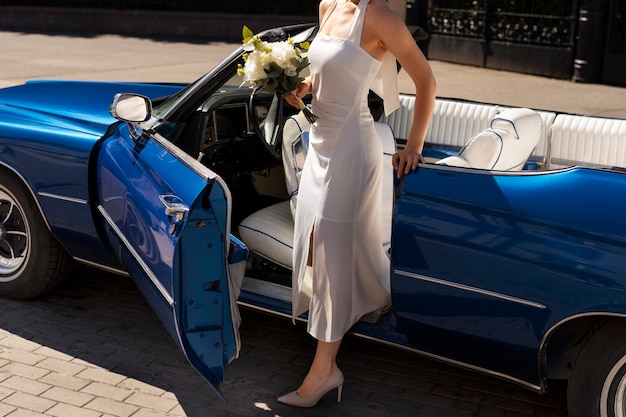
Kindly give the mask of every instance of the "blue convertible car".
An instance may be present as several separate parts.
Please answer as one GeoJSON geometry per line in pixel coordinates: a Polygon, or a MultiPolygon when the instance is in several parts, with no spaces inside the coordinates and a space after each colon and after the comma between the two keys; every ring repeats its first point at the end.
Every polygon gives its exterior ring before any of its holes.
{"type": "MultiPolygon", "coordinates": [[[[291,243],[299,174],[307,154],[307,121],[276,96],[244,87],[236,71],[244,53],[239,48],[198,81],[188,85],[39,81],[0,90],[0,296],[27,299],[46,293],[60,283],[74,261],[130,275],[196,370],[218,391],[226,365],[238,355],[238,306],[243,306],[289,317],[291,310],[291,243]]],[[[381,199],[386,250],[391,260],[392,311],[379,317],[366,317],[351,329],[355,335],[510,380],[543,393],[557,380],[568,380],[569,413],[573,417],[626,417],[626,121],[549,112],[438,98],[426,143],[427,163],[397,181],[389,162],[381,199]]],[[[419,106],[411,95],[401,95],[401,108],[389,117],[381,116],[381,100],[372,93],[370,102],[387,160],[403,144],[412,112],[419,106]]],[[[315,37],[315,28],[296,26],[262,35],[303,41],[315,37]]]]}

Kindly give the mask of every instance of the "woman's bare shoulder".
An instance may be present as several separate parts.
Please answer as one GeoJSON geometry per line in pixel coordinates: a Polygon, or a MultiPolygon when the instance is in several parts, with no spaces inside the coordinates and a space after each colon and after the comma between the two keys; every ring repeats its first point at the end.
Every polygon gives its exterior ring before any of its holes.
{"type": "Polygon", "coordinates": [[[369,4],[368,13],[368,17],[374,20],[378,23],[383,23],[385,22],[395,24],[399,21],[401,21],[401,19],[389,6],[386,0],[371,0],[369,4]]]}
{"type": "Polygon", "coordinates": [[[326,12],[332,3],[333,0],[321,0],[319,6],[319,10],[320,16],[323,16],[326,12]]]}
{"type": "Polygon", "coordinates": [[[400,34],[406,27],[404,22],[400,16],[390,8],[385,0],[371,0],[368,6],[368,10],[366,24],[375,35],[381,39],[385,39],[392,38],[400,34]]]}

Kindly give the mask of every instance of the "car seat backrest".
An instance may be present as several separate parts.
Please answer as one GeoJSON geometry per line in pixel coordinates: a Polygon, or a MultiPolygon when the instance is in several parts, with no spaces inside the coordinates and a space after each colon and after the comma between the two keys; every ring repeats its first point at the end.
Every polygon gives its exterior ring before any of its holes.
{"type": "Polygon", "coordinates": [[[293,216],[295,213],[300,178],[308,148],[308,132],[310,125],[303,113],[300,112],[295,115],[288,117],[283,126],[282,143],[282,158],[285,175],[285,180],[288,194],[290,197],[290,207],[293,216]]]}
{"type": "Polygon", "coordinates": [[[472,137],[456,156],[445,158],[437,162],[438,164],[456,166],[507,171],[514,171],[521,170],[538,143],[544,131],[542,118],[536,111],[525,108],[511,108],[502,112],[491,120],[489,128],[482,131],[472,137]]]}
{"type": "Polygon", "coordinates": [[[559,114],[551,127],[550,140],[549,169],[556,169],[576,165],[594,167],[621,167],[626,168],[626,120],[563,114],[559,114]]]}
{"type": "MultiPolygon", "coordinates": [[[[498,112],[498,106],[494,105],[438,98],[435,101],[432,115],[427,132],[425,140],[426,147],[443,147],[458,150],[466,143],[468,137],[488,127],[490,121],[498,112]]],[[[407,139],[411,128],[414,112],[419,110],[419,103],[415,103],[415,95],[400,94],[400,107],[387,117],[383,116],[381,121],[390,124],[396,138],[407,139]]]]}

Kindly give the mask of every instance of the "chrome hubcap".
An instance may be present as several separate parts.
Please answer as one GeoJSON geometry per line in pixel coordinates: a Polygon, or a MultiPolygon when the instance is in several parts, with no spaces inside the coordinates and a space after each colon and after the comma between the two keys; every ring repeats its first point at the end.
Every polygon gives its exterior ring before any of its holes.
{"type": "Polygon", "coordinates": [[[16,203],[15,199],[5,192],[0,190],[0,281],[3,281],[12,279],[11,274],[20,269],[27,259],[30,251],[30,242],[28,225],[22,209],[16,203]]]}
{"type": "Polygon", "coordinates": [[[626,372],[624,372],[626,364],[626,355],[622,359],[615,364],[607,376],[603,385],[600,398],[600,413],[601,417],[626,417],[626,372]]]}

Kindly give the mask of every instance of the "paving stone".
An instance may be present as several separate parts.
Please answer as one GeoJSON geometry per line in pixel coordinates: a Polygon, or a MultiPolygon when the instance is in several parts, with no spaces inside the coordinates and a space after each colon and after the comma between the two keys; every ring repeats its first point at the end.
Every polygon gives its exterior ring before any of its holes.
{"type": "Polygon", "coordinates": [[[0,371],[13,375],[18,375],[33,380],[37,380],[51,372],[48,370],[26,365],[22,363],[16,362],[11,362],[0,368],[0,371]]]}
{"type": "Polygon", "coordinates": [[[16,335],[12,335],[4,338],[0,341],[1,346],[19,350],[28,351],[33,351],[42,346],[38,343],[30,341],[16,335]]]}
{"type": "Polygon", "coordinates": [[[16,410],[17,408],[8,404],[2,403],[0,401],[0,417],[2,417],[6,416],[16,410]]]}
{"type": "Polygon", "coordinates": [[[47,358],[52,358],[60,360],[69,362],[74,359],[74,356],[68,354],[55,349],[53,349],[47,346],[41,346],[34,350],[33,353],[45,356],[47,358]]]}
{"type": "Polygon", "coordinates": [[[9,404],[16,407],[20,409],[24,409],[38,412],[42,413],[55,405],[55,402],[50,400],[33,395],[22,392],[15,392],[15,393],[3,399],[3,403],[9,404]]]}
{"type": "Polygon", "coordinates": [[[1,382],[0,385],[16,391],[25,392],[36,396],[41,394],[50,389],[52,387],[48,384],[47,384],[29,379],[19,376],[13,376],[1,382]]]}
{"type": "Polygon", "coordinates": [[[87,410],[83,407],[79,407],[72,405],[68,404],[58,403],[45,413],[56,417],[100,417],[102,414],[98,411],[87,410]]]}
{"type": "Polygon", "coordinates": [[[27,365],[34,365],[41,361],[45,359],[46,357],[42,355],[33,353],[29,351],[17,349],[18,348],[10,348],[0,352],[0,357],[6,361],[15,362],[20,362],[27,365]]]}
{"type": "Polygon", "coordinates": [[[50,372],[50,373],[41,378],[39,381],[50,385],[57,386],[68,389],[74,391],[78,391],[87,385],[91,383],[90,381],[83,379],[75,377],[54,372],[50,372]]]}
{"type": "MultiPolygon", "coordinates": [[[[11,377],[12,375],[12,374],[5,372],[0,371],[0,382],[1,382],[11,377]]],[[[4,363],[0,368],[5,365],[8,363],[4,363]]]]}
{"type": "Polygon", "coordinates": [[[39,412],[29,410],[25,409],[15,409],[14,411],[7,415],[7,417],[37,417],[48,416],[48,414],[43,414],[39,412]]]}
{"type": "Polygon", "coordinates": [[[109,371],[105,369],[95,368],[87,368],[77,374],[76,373],[76,377],[111,385],[115,385],[121,382],[127,378],[126,376],[114,373],[109,371]]]}
{"type": "Polygon", "coordinates": [[[133,391],[125,388],[122,388],[106,384],[105,383],[93,382],[80,390],[80,392],[117,401],[123,401],[133,394],[133,391]]]}
{"type": "Polygon", "coordinates": [[[153,395],[143,393],[135,392],[128,398],[124,401],[127,403],[136,405],[142,408],[147,408],[159,411],[166,412],[176,407],[178,401],[171,399],[165,398],[153,395]]]}
{"type": "Polygon", "coordinates": [[[119,417],[126,417],[130,416],[138,410],[139,408],[133,405],[127,404],[121,402],[108,399],[104,398],[96,398],[84,406],[84,408],[97,411],[119,417]]]}
{"type": "Polygon", "coordinates": [[[161,388],[149,384],[132,378],[129,378],[118,384],[118,387],[130,390],[163,397],[164,398],[175,399],[175,396],[161,388]]]}
{"type": "Polygon", "coordinates": [[[41,394],[41,397],[46,398],[51,400],[76,406],[80,406],[84,405],[90,401],[95,397],[86,393],[78,392],[59,387],[54,387],[49,390],[41,394]]]}
{"type": "Polygon", "coordinates": [[[69,362],[68,361],[55,358],[47,358],[39,362],[38,362],[36,366],[42,368],[62,374],[69,375],[73,376],[84,370],[85,366],[69,362]]]}
{"type": "Polygon", "coordinates": [[[148,409],[140,409],[131,417],[176,417],[183,416],[186,414],[181,414],[165,413],[148,409]]]}

